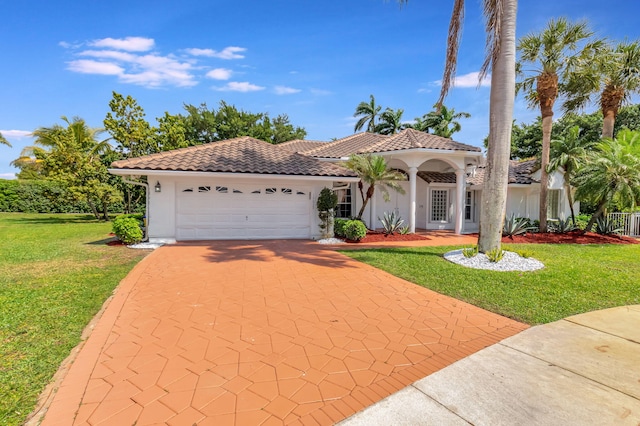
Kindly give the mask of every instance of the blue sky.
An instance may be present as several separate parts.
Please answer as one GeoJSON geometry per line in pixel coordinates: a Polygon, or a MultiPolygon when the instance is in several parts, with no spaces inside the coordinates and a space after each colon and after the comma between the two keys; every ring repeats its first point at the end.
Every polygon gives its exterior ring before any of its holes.
{"type": "MultiPolygon", "coordinates": [[[[275,0],[197,1],[165,2],[112,0],[107,2],[89,1],[0,0],[3,21],[0,27],[0,94],[0,130],[14,147],[0,146],[0,178],[11,178],[15,170],[9,164],[32,139],[27,134],[38,127],[60,123],[59,116],[82,116],[91,127],[101,127],[113,91],[133,96],[144,109],[151,124],[166,111],[173,114],[181,112],[183,103],[216,107],[220,99],[250,112],[287,113],[293,124],[307,128],[308,139],[323,140],[352,134],[355,121],[352,115],[357,104],[373,94],[383,107],[403,108],[406,122],[429,111],[437,99],[444,60],[447,28],[453,2],[412,0],[401,9],[394,0],[275,0]]],[[[462,121],[463,130],[454,139],[480,147],[488,131],[489,86],[477,87],[476,74],[484,59],[484,33],[480,0],[467,0],[465,24],[458,65],[458,82],[446,101],[447,106],[471,113],[472,118],[462,121]]],[[[637,21],[640,3],[626,0],[597,1],[593,0],[521,0],[518,13],[517,36],[542,29],[550,18],[562,16],[587,20],[598,34],[615,40],[639,38],[637,21]]],[[[518,98],[513,116],[519,122],[530,122],[536,115],[518,98]]]]}

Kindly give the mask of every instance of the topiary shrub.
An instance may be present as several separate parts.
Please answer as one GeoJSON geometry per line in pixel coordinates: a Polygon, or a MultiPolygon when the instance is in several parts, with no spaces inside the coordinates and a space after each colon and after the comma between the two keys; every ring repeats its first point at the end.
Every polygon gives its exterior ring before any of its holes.
{"type": "Polygon", "coordinates": [[[112,224],[112,230],[113,232],[119,240],[128,245],[137,243],[142,241],[143,235],[139,220],[129,215],[120,215],[115,218],[112,224]]]}
{"type": "Polygon", "coordinates": [[[362,221],[356,220],[350,220],[344,225],[344,229],[345,237],[350,240],[355,241],[359,241],[366,236],[367,231],[366,227],[362,221]]]}
{"type": "Polygon", "coordinates": [[[347,219],[339,218],[335,218],[334,221],[334,232],[336,236],[341,237],[345,237],[345,233],[344,229],[345,225],[348,221],[347,219]]]}
{"type": "Polygon", "coordinates": [[[334,235],[333,226],[334,228],[334,211],[338,201],[338,198],[336,193],[330,189],[325,187],[321,191],[317,200],[316,206],[318,211],[318,215],[321,220],[320,228],[322,233],[323,238],[328,238],[334,235]]]}

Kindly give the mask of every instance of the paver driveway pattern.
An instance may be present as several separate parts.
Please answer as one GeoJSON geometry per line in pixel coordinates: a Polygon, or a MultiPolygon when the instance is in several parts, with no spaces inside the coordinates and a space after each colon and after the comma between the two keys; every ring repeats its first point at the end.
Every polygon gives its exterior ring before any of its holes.
{"type": "Polygon", "coordinates": [[[45,417],[43,425],[140,425],[155,424],[186,425],[227,425],[332,424],[451,363],[525,329],[525,325],[428,290],[341,255],[314,242],[299,241],[235,242],[190,243],[163,247],[149,255],[125,279],[66,376],[45,417]]]}

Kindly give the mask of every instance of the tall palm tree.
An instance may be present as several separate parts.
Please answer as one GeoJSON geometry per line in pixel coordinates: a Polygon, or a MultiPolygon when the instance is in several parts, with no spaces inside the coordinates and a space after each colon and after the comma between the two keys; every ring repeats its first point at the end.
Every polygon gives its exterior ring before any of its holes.
{"type": "Polygon", "coordinates": [[[380,114],[380,121],[375,127],[374,132],[385,135],[390,135],[395,134],[407,127],[406,125],[402,123],[402,116],[405,110],[401,109],[394,110],[390,108],[388,108],[380,114]]]}
{"type": "Polygon", "coordinates": [[[366,155],[360,155],[354,154],[343,165],[354,172],[360,179],[358,186],[363,202],[356,219],[361,219],[365,209],[370,199],[374,196],[375,188],[379,187],[383,195],[385,201],[389,201],[389,188],[402,194],[406,193],[399,182],[407,179],[406,175],[389,168],[385,159],[381,156],[368,154],[366,155]],[[367,185],[366,194],[364,191],[364,185],[367,185]]]}
{"type": "MultiPolygon", "coordinates": [[[[482,0],[485,19],[486,41],[486,56],[479,74],[479,82],[491,71],[490,118],[490,133],[487,148],[487,160],[480,218],[480,229],[478,241],[478,251],[485,252],[500,248],[502,228],[505,217],[511,137],[515,91],[515,37],[517,0],[482,0]]],[[[464,13],[464,0],[455,0],[450,23],[445,67],[440,96],[437,104],[442,105],[454,79],[456,68],[458,50],[464,13]]],[[[402,5],[409,0],[398,0],[402,5]]]]}
{"type": "Polygon", "coordinates": [[[542,142],[539,216],[541,232],[547,232],[547,217],[548,169],[554,103],[559,95],[561,80],[567,80],[577,64],[579,58],[594,50],[593,43],[586,43],[584,47],[580,48],[580,44],[587,41],[593,34],[584,22],[574,24],[563,18],[550,21],[542,32],[529,34],[519,40],[517,48],[521,55],[518,67],[519,73],[528,75],[517,85],[518,91],[524,91],[531,107],[537,107],[541,110],[542,124],[542,142]],[[527,72],[522,69],[527,64],[533,65],[534,69],[527,72]]]}
{"type": "Polygon", "coordinates": [[[596,207],[596,211],[591,218],[585,230],[589,232],[597,219],[605,214],[607,206],[613,202],[623,208],[633,208],[640,203],[640,158],[635,154],[640,143],[640,133],[628,130],[621,130],[615,139],[606,138],[596,144],[596,149],[590,153],[589,160],[574,180],[576,188],[576,198],[594,203],[596,207]]]}
{"type": "Polygon", "coordinates": [[[570,128],[562,138],[555,139],[551,140],[550,155],[550,162],[547,170],[551,172],[560,168],[564,169],[564,183],[571,214],[573,225],[576,226],[574,207],[573,208],[574,201],[572,195],[571,181],[585,161],[588,153],[594,148],[596,141],[591,141],[580,137],[580,129],[578,125],[570,128]]]}
{"type": "Polygon", "coordinates": [[[369,103],[362,101],[356,108],[354,115],[354,117],[360,117],[356,123],[354,128],[354,132],[358,132],[366,126],[366,131],[371,132],[375,132],[376,124],[376,119],[381,110],[381,106],[376,105],[374,96],[370,94],[370,99],[369,103]]]}
{"type": "Polygon", "coordinates": [[[632,94],[640,92],[640,41],[628,42],[624,41],[613,47],[609,45],[604,45],[599,54],[590,61],[581,61],[579,70],[567,85],[567,90],[571,95],[564,104],[565,109],[569,111],[584,107],[591,102],[593,97],[597,95],[603,117],[602,137],[613,138],[614,127],[618,112],[623,103],[627,102],[632,94]]]}
{"type": "Polygon", "coordinates": [[[11,145],[7,139],[0,133],[0,144],[2,144],[11,147],[11,145]]]}
{"type": "Polygon", "coordinates": [[[434,111],[428,113],[423,116],[424,124],[429,129],[425,131],[432,131],[433,134],[450,139],[453,134],[461,130],[461,125],[457,120],[461,118],[468,118],[472,116],[466,112],[458,112],[457,114],[453,108],[448,108],[444,105],[437,106],[437,103],[434,107],[434,111]]]}

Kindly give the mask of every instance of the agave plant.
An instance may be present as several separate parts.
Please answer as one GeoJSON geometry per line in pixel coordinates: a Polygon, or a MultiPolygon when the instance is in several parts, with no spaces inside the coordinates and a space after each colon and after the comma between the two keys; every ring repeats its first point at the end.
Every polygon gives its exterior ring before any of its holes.
{"type": "Polygon", "coordinates": [[[503,236],[507,236],[512,237],[518,235],[524,234],[533,228],[529,226],[529,220],[526,218],[519,218],[515,217],[515,214],[512,214],[510,218],[506,220],[503,229],[503,236]]]}
{"type": "Polygon", "coordinates": [[[400,218],[400,216],[395,213],[395,211],[389,212],[383,212],[383,218],[378,218],[381,222],[383,226],[383,230],[385,234],[393,234],[401,230],[404,220],[400,218]]]}
{"type": "Polygon", "coordinates": [[[597,234],[603,235],[620,234],[624,229],[618,222],[607,217],[601,217],[596,220],[596,227],[595,229],[597,234]]]}
{"type": "Polygon", "coordinates": [[[550,227],[553,232],[563,234],[573,231],[578,228],[572,224],[571,219],[564,219],[564,217],[560,217],[556,222],[550,223],[550,227]]]}

